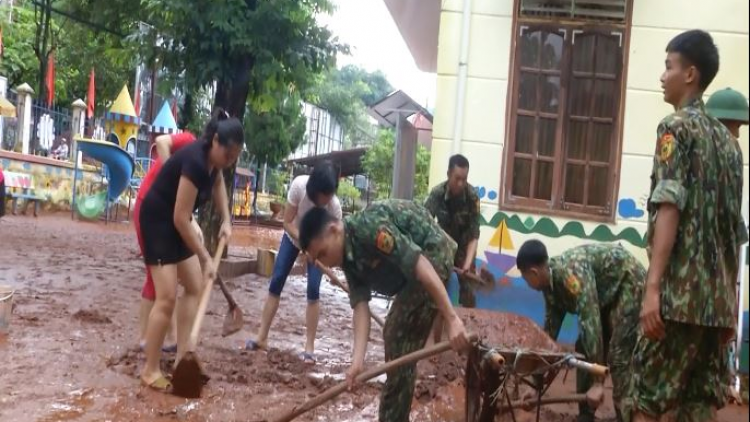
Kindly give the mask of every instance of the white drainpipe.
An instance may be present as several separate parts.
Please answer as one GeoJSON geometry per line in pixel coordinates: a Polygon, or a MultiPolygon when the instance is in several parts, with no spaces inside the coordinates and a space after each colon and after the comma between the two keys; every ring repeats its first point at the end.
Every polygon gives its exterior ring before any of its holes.
{"type": "Polygon", "coordinates": [[[462,25],[460,44],[457,83],[457,89],[455,109],[454,133],[452,151],[453,155],[461,152],[461,146],[464,118],[466,92],[466,88],[468,76],[468,62],[471,24],[472,0],[463,0],[462,25]]]}
{"type": "Polygon", "coordinates": [[[738,288],[738,316],[736,337],[735,350],[735,361],[734,363],[736,372],[735,383],[735,388],[738,393],[741,393],[741,382],[739,374],[740,368],[740,358],[742,347],[743,338],[744,306],[744,292],[748,249],[748,244],[746,244],[741,247],[739,279],[738,288]]]}

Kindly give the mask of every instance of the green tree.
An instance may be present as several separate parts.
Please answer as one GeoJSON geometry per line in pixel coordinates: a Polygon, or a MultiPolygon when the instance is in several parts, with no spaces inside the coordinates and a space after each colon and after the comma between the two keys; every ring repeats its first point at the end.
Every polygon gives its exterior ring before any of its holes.
{"type": "MultiPolygon", "coordinates": [[[[334,66],[336,54],[347,50],[333,36],[327,28],[318,25],[316,15],[333,11],[329,0],[91,0],[78,10],[92,20],[134,24],[139,21],[149,22],[156,30],[142,38],[143,56],[150,61],[160,60],[165,70],[175,74],[183,73],[186,89],[186,107],[197,103],[191,96],[202,88],[215,86],[212,106],[224,108],[229,114],[242,119],[248,110],[255,115],[246,124],[250,129],[247,134],[253,144],[259,138],[278,140],[284,137],[289,128],[271,119],[271,114],[283,107],[289,93],[304,97],[321,73],[334,66]],[[260,126],[267,123],[272,126],[261,131],[260,126]],[[270,127],[282,130],[272,135],[270,127]]],[[[212,250],[215,244],[218,225],[216,218],[204,218],[215,213],[207,213],[207,208],[201,211],[207,243],[212,250]]],[[[234,169],[224,173],[228,191],[232,188],[234,173],[234,169]]],[[[275,152],[261,152],[255,150],[273,160],[275,152]]],[[[256,145],[249,145],[254,150],[256,145]]]]}
{"type": "MultiPolygon", "coordinates": [[[[32,85],[36,82],[39,69],[33,49],[33,42],[36,25],[34,18],[33,11],[20,7],[16,7],[13,12],[13,21],[9,22],[3,19],[0,25],[3,30],[3,38],[4,54],[0,63],[0,70],[8,79],[9,87],[15,87],[23,83],[28,83],[32,85]]],[[[8,6],[2,6],[0,10],[0,15],[7,16],[9,11],[8,6]]]]}
{"type": "Polygon", "coordinates": [[[337,196],[341,199],[343,208],[351,211],[355,210],[357,203],[361,196],[361,192],[354,185],[351,180],[347,179],[340,180],[339,186],[337,190],[337,196]]]}
{"type": "MultiPolygon", "coordinates": [[[[90,70],[95,67],[96,75],[96,107],[100,111],[114,99],[123,85],[131,82],[136,56],[134,47],[122,41],[121,37],[101,31],[97,32],[87,25],[52,13],[49,26],[55,37],[54,44],[56,68],[55,83],[55,103],[68,105],[78,98],[84,98],[87,92],[90,70]]],[[[35,40],[38,23],[32,5],[28,2],[22,2],[12,9],[12,23],[4,20],[0,23],[3,29],[4,56],[0,64],[0,70],[8,79],[9,87],[15,87],[23,83],[28,83],[36,88],[36,98],[45,99],[44,93],[39,91],[36,84],[44,78],[35,50],[35,40]]],[[[0,12],[5,17],[8,12],[8,7],[1,7],[0,12]]],[[[64,7],[56,2],[55,6],[64,7]]]]}
{"type": "MultiPolygon", "coordinates": [[[[380,129],[377,140],[366,152],[362,161],[363,167],[369,179],[375,186],[376,195],[377,199],[385,199],[391,197],[394,158],[395,150],[395,135],[392,129],[380,129]]],[[[430,153],[424,146],[418,145],[416,153],[414,199],[419,200],[426,198],[428,192],[430,153]]]]}
{"type": "Polygon", "coordinates": [[[376,135],[376,128],[370,123],[367,115],[366,108],[392,91],[392,87],[382,72],[369,72],[356,66],[349,65],[339,69],[331,69],[322,80],[312,91],[314,103],[327,110],[333,117],[337,119],[344,129],[347,143],[351,145],[369,144],[376,135]]]}

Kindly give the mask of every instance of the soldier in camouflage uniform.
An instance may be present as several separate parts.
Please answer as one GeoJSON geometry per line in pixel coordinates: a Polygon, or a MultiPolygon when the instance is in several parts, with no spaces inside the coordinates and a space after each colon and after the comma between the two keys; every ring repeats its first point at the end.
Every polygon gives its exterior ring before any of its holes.
{"type": "Polygon", "coordinates": [[[677,110],[658,125],[649,207],[648,246],[650,259],[641,314],[642,337],[634,351],[632,390],[628,406],[635,421],[658,421],[663,415],[674,414],[678,422],[714,421],[717,409],[725,404],[726,347],[736,327],[736,278],[739,262],[739,247],[748,235],[741,229],[742,159],[734,147],[731,135],[721,123],[707,115],[701,96],[717,73],[719,64],[718,52],[710,35],[698,30],[683,33],[674,38],[667,47],[666,72],[661,76],[665,100],[677,110]]]}
{"type": "MultiPolygon", "coordinates": [[[[523,244],[517,255],[517,265],[527,283],[534,289],[544,293],[546,308],[544,329],[552,338],[557,339],[565,317],[567,313],[579,315],[579,336],[575,347],[588,361],[610,366],[613,384],[613,398],[620,422],[620,401],[626,395],[630,373],[631,356],[637,342],[640,307],[646,272],[638,260],[621,246],[601,244],[576,247],[550,259],[543,243],[537,240],[530,240],[523,244]]],[[[579,422],[594,421],[594,414],[603,397],[603,378],[595,378],[585,371],[578,370],[577,375],[577,392],[588,393],[590,403],[579,404],[579,422]]]]}
{"type": "MultiPolygon", "coordinates": [[[[385,359],[389,361],[423,348],[429,335],[432,322],[439,312],[445,320],[453,348],[460,351],[469,347],[466,330],[451,305],[445,286],[452,269],[456,245],[432,219],[424,208],[410,201],[390,200],[375,203],[363,211],[339,221],[332,219],[329,214],[313,209],[303,218],[300,227],[300,245],[311,260],[317,259],[325,266],[343,268],[350,290],[350,302],[354,312],[354,341],[352,366],[346,375],[351,385],[363,368],[369,333],[370,316],[368,304],[372,291],[396,297],[389,312],[384,329],[385,359]]],[[[379,422],[408,422],[416,377],[416,364],[399,367],[389,372],[381,396],[379,422]]]]}
{"type": "MultiPolygon", "coordinates": [[[[730,88],[727,88],[713,93],[706,103],[706,110],[709,115],[717,119],[727,128],[734,138],[733,146],[736,151],[736,155],[741,157],[742,153],[739,139],[741,126],[746,125],[750,123],[750,116],[748,104],[746,97],[741,93],[730,88]]],[[[727,357],[728,361],[727,368],[728,369],[727,380],[728,384],[727,391],[728,396],[736,403],[742,403],[741,392],[734,387],[738,383],[736,370],[738,369],[736,355],[739,351],[738,339],[734,338],[728,349],[727,357]]],[[[738,294],[738,298],[741,293],[740,286],[741,281],[738,276],[737,280],[738,294]]],[[[745,225],[740,229],[747,233],[746,220],[745,225]]]]}
{"type": "MultiPolygon", "coordinates": [[[[480,214],[479,199],[473,187],[467,183],[469,168],[469,161],[462,155],[458,154],[449,158],[448,180],[433,188],[425,203],[425,207],[437,220],[439,225],[450,237],[456,241],[458,246],[454,261],[454,266],[464,272],[473,271],[479,236],[479,218],[480,214]]],[[[457,279],[459,286],[459,302],[462,306],[473,309],[476,305],[475,296],[470,284],[460,273],[457,279]]]]}

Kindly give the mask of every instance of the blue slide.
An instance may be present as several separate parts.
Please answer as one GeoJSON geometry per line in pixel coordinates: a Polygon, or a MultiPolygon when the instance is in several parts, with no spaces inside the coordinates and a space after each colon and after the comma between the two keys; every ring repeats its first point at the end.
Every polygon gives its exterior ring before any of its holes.
{"type": "Polygon", "coordinates": [[[109,175],[108,198],[111,201],[116,200],[129,185],[135,166],[134,160],[131,155],[119,146],[109,142],[86,139],[77,139],[78,147],[80,151],[92,158],[99,161],[107,166],[109,175]]]}

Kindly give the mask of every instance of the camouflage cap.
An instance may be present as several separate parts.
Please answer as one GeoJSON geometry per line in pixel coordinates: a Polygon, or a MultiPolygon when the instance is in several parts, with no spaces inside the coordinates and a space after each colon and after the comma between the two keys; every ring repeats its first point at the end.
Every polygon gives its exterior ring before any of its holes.
{"type": "Polygon", "coordinates": [[[715,92],[709,99],[706,104],[706,109],[709,115],[720,120],[729,120],[738,121],[746,124],[750,123],[748,107],[748,101],[744,95],[730,88],[715,92]]]}

